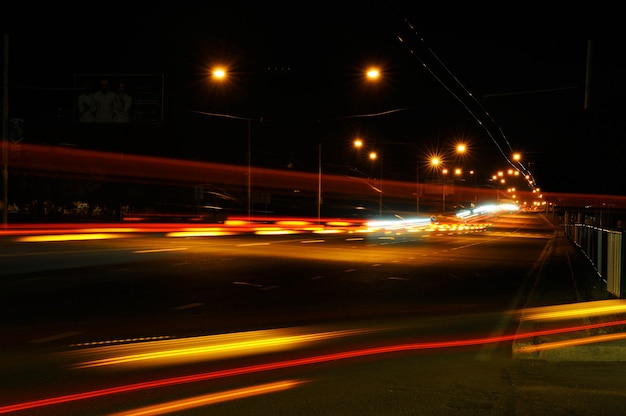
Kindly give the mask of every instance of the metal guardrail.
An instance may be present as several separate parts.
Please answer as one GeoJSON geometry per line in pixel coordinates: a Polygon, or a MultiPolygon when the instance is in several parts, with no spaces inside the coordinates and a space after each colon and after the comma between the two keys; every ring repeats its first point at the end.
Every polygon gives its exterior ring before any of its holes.
{"type": "Polygon", "coordinates": [[[564,224],[565,235],[575,244],[576,244],[589,259],[601,278],[605,280],[607,287],[607,291],[618,298],[626,298],[626,272],[624,268],[626,256],[626,244],[623,244],[624,231],[606,229],[586,224],[576,223],[574,224],[564,224]]]}

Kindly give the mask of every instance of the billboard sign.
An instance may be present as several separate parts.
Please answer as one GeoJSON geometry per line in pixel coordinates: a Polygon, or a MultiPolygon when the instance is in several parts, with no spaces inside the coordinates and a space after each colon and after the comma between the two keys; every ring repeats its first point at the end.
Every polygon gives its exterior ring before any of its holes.
{"type": "Polygon", "coordinates": [[[144,124],[159,124],[163,122],[164,84],[163,74],[75,74],[74,79],[74,118],[77,123],[121,123],[144,124]]]}

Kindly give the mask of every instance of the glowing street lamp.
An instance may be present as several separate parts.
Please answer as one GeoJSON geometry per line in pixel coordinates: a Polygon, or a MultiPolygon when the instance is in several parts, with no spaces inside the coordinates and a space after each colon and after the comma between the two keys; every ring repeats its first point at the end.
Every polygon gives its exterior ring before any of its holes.
{"type": "Polygon", "coordinates": [[[375,67],[369,67],[366,72],[366,76],[368,80],[374,81],[379,79],[381,75],[379,69],[375,67]]]}
{"type": "Polygon", "coordinates": [[[443,168],[441,172],[442,172],[442,214],[445,214],[446,208],[446,188],[445,190],[446,182],[446,176],[448,172],[448,168],[443,168]]]}
{"type": "MultiPolygon", "coordinates": [[[[247,207],[248,221],[251,217],[251,119],[246,117],[247,123],[247,193],[247,207]]],[[[218,66],[213,68],[210,73],[212,80],[220,83],[225,82],[228,78],[228,72],[226,68],[222,66],[218,66]]],[[[213,113],[212,116],[242,119],[240,117],[236,117],[220,114],[213,113]]]]}
{"type": "MultiPolygon", "coordinates": [[[[382,156],[379,156],[378,152],[374,151],[369,151],[368,158],[372,161],[379,160],[379,181],[380,185],[378,190],[379,194],[379,217],[382,217],[383,193],[383,180],[382,176],[383,170],[383,163],[382,156]]],[[[354,147],[358,149],[362,148],[364,143],[360,138],[356,138],[353,143],[354,147]]]]}
{"type": "Polygon", "coordinates": [[[213,78],[218,80],[222,80],[226,79],[227,73],[226,69],[222,67],[217,67],[212,70],[211,74],[213,78]]]}

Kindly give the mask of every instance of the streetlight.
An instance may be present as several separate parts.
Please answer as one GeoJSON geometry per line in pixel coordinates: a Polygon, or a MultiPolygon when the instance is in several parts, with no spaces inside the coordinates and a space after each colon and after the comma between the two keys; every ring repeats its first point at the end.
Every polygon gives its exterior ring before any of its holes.
{"type": "Polygon", "coordinates": [[[432,156],[430,159],[431,168],[436,169],[441,165],[441,171],[440,169],[442,184],[442,213],[445,213],[445,204],[446,194],[445,185],[446,179],[445,181],[446,176],[444,176],[448,173],[448,169],[442,166],[443,162],[442,158],[439,156],[432,156]]]}
{"type": "MultiPolygon", "coordinates": [[[[379,217],[382,217],[383,193],[383,180],[382,176],[383,172],[383,163],[382,156],[379,157],[378,153],[375,151],[370,151],[368,156],[371,161],[379,160],[379,169],[380,167],[379,180],[380,184],[377,190],[379,193],[379,217]]],[[[358,149],[363,148],[363,143],[362,139],[358,138],[354,140],[353,145],[358,149]]]]}
{"type": "MultiPolygon", "coordinates": [[[[205,114],[213,116],[247,120],[247,209],[248,221],[250,221],[252,208],[251,203],[251,137],[251,118],[246,118],[231,116],[225,114],[205,113],[205,114]]],[[[228,78],[228,72],[226,68],[218,65],[211,70],[211,78],[217,82],[225,82],[228,78]]]]}
{"type": "Polygon", "coordinates": [[[442,214],[445,214],[446,208],[446,192],[445,188],[446,182],[446,176],[448,172],[448,168],[443,168],[441,172],[442,172],[442,214]]]}
{"type": "Polygon", "coordinates": [[[320,141],[318,144],[318,178],[317,201],[317,213],[318,225],[321,220],[321,215],[322,193],[322,145],[320,141]]]}
{"type": "MultiPolygon", "coordinates": [[[[380,166],[379,183],[380,181],[379,198],[379,218],[383,217],[382,216],[383,194],[383,181],[382,174],[383,166],[382,168],[383,162],[382,157],[380,157],[379,168],[380,166]]],[[[372,151],[369,155],[370,160],[377,160],[378,156],[377,152],[372,151]]]]}

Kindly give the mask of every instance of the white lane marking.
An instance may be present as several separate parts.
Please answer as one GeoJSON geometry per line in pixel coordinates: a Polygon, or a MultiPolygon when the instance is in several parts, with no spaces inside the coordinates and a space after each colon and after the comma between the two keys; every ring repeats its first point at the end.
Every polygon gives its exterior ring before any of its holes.
{"type": "Polygon", "coordinates": [[[393,277],[388,277],[388,280],[402,280],[406,281],[410,280],[407,278],[399,277],[395,277],[391,276],[393,277]]]}
{"type": "Polygon", "coordinates": [[[154,253],[157,252],[162,252],[179,251],[186,250],[189,248],[165,248],[161,249],[155,249],[141,250],[137,250],[133,252],[136,254],[154,253]]]}
{"type": "Polygon", "coordinates": [[[40,338],[29,341],[29,343],[36,343],[38,344],[47,342],[59,339],[70,337],[81,333],[81,331],[70,331],[62,333],[42,338],[40,338]]]}
{"type": "Polygon", "coordinates": [[[204,305],[204,303],[190,303],[192,304],[183,305],[176,307],[171,308],[174,310],[181,310],[193,308],[198,307],[204,305]]]}
{"type": "Polygon", "coordinates": [[[326,241],[324,240],[303,240],[299,242],[306,244],[311,243],[322,243],[326,241]]]}
{"type": "Polygon", "coordinates": [[[38,276],[36,277],[32,277],[28,278],[20,279],[20,281],[25,282],[31,281],[42,280],[48,279],[48,277],[46,276],[38,276]]]}
{"type": "Polygon", "coordinates": [[[362,241],[365,239],[362,237],[358,238],[347,238],[346,241],[362,241]]]}
{"type": "Polygon", "coordinates": [[[319,275],[315,276],[314,276],[309,279],[313,280],[326,278],[324,277],[326,276],[319,275]]]}
{"type": "Polygon", "coordinates": [[[357,270],[355,269],[347,269],[343,271],[347,273],[351,272],[355,272],[357,270]]]}
{"type": "Polygon", "coordinates": [[[262,242],[260,243],[251,243],[241,244],[235,245],[239,247],[256,246],[266,246],[271,244],[266,242],[262,242]]]}
{"type": "Polygon", "coordinates": [[[370,266],[374,267],[378,267],[382,265],[378,263],[379,264],[373,264],[370,266]]]}
{"type": "Polygon", "coordinates": [[[254,284],[246,282],[236,281],[232,284],[243,285],[257,287],[262,287],[262,285],[258,284],[254,284]]]}

